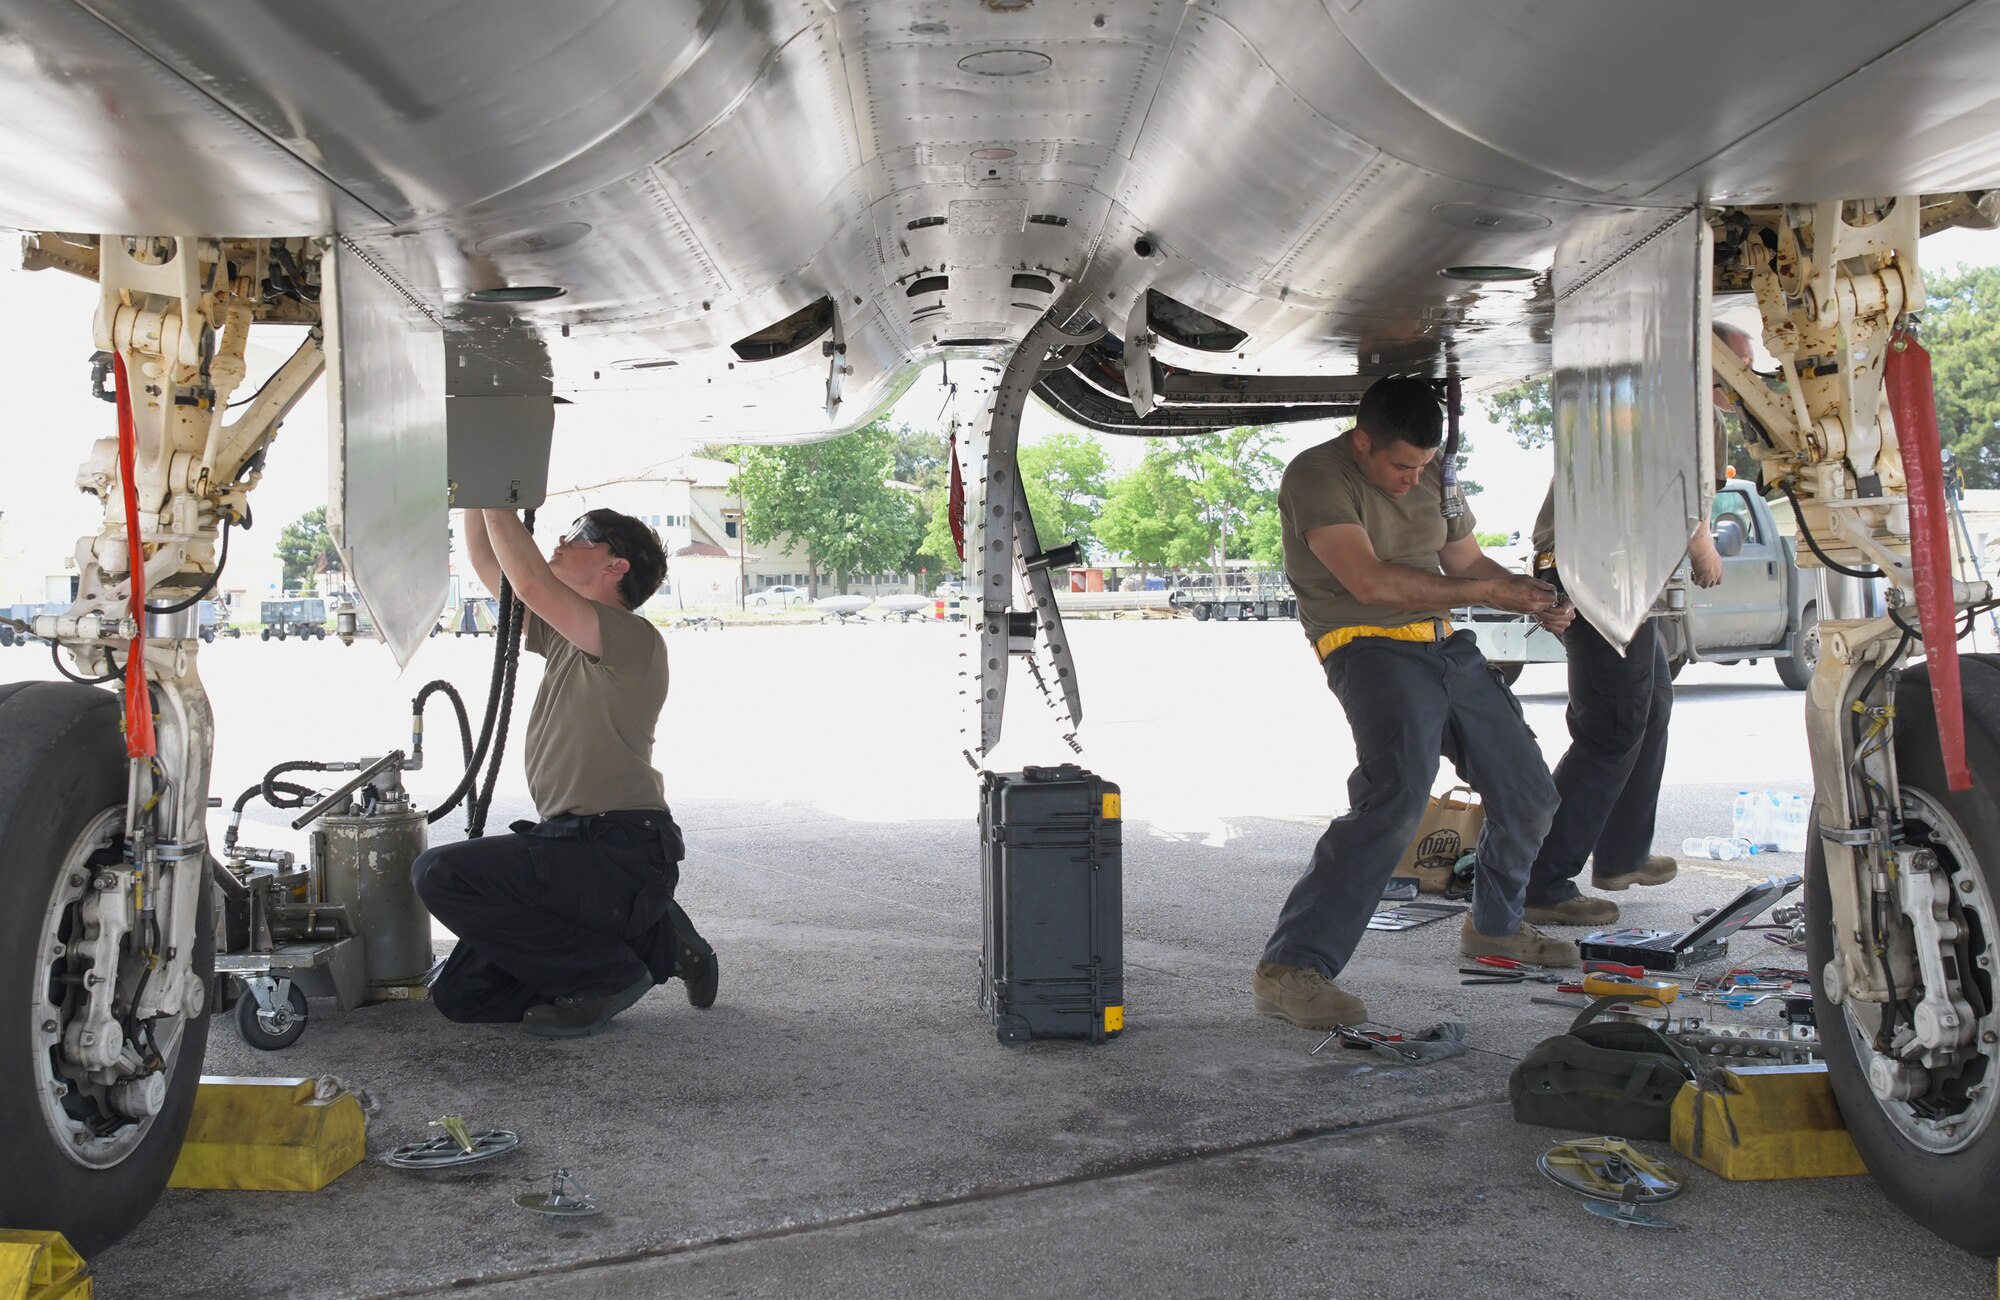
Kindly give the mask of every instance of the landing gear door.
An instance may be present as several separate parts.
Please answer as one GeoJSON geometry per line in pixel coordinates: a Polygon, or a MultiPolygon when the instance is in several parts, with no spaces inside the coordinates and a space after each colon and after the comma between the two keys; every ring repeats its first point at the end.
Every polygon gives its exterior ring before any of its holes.
{"type": "Polygon", "coordinates": [[[449,583],[445,353],[441,325],[400,287],[346,244],[329,251],[324,315],[329,363],[329,527],[349,575],[374,625],[401,665],[407,663],[435,625],[449,583]]]}
{"type": "Polygon", "coordinates": [[[1615,646],[1627,645],[1683,556],[1696,521],[1706,521],[1714,478],[1712,419],[1708,405],[1710,234],[1698,209],[1665,214],[1654,208],[1610,215],[1559,247],[1555,263],[1554,406],[1556,549],[1566,589],[1582,615],[1615,646]]]}

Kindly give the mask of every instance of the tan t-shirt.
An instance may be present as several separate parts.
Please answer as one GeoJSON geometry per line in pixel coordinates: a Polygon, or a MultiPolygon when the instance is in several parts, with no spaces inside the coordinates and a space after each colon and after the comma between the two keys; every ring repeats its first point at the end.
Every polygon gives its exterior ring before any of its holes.
{"type": "Polygon", "coordinates": [[[1309,641],[1315,642],[1329,630],[1353,625],[1396,626],[1448,615],[1447,610],[1409,610],[1363,603],[1349,592],[1306,544],[1305,533],[1321,526],[1352,524],[1363,526],[1380,560],[1438,573],[1438,551],[1446,544],[1471,534],[1475,522],[1469,507],[1455,519],[1447,520],[1440,513],[1442,497],[1441,451],[1427,467],[1417,485],[1401,498],[1391,496],[1366,478],[1352,456],[1352,431],[1308,449],[1293,459],[1283,475],[1278,496],[1286,570],[1298,600],[1300,618],[1309,641]]]}
{"type": "Polygon", "coordinates": [[[669,677],[666,645],[658,629],[644,617],[596,602],[603,648],[601,657],[589,657],[532,612],[527,612],[523,644],[546,658],[546,669],[527,723],[524,758],[529,791],[542,818],[565,814],[589,815],[614,810],[666,810],[662,777],[651,762],[655,728],[668,692],[669,677]]]}

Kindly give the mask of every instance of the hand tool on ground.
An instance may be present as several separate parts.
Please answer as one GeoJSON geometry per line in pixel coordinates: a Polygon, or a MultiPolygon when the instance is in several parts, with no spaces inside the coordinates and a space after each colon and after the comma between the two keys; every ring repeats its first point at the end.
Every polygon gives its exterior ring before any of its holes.
{"type": "Polygon", "coordinates": [[[1635,979],[1666,979],[1682,982],[1695,977],[1678,975],[1667,972],[1650,970],[1643,966],[1599,960],[1593,960],[1582,963],[1582,970],[1587,974],[1592,973],[1628,976],[1635,979]]]}
{"type": "Polygon", "coordinates": [[[1568,977],[1561,974],[1530,969],[1512,970],[1499,970],[1491,968],[1461,968],[1459,974],[1476,977],[1461,979],[1461,985],[1483,985],[1494,984],[1515,985],[1526,983],[1563,984],[1568,977]]]}
{"type": "Polygon", "coordinates": [[[1702,995],[1702,1000],[1710,1004],[1739,1010],[1748,1008],[1769,999],[1783,997],[1781,992],[1746,992],[1720,991],[1702,995]]]}
{"type": "Polygon", "coordinates": [[[1335,1026],[1308,1055],[1316,1055],[1330,1043],[1338,1039],[1342,1046],[1362,1050],[1373,1050],[1379,1047],[1407,1060],[1416,1061],[1422,1059],[1422,1054],[1404,1046],[1406,1040],[1401,1033],[1367,1030],[1350,1026],[1335,1026]]]}

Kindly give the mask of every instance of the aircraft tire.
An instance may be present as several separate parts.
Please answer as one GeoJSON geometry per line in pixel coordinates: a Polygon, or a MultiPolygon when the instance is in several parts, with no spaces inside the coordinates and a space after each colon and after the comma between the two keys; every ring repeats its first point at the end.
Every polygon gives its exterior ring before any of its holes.
{"type": "MultiPolygon", "coordinates": [[[[43,1100],[53,1093],[53,1059],[33,1014],[22,1014],[34,990],[51,983],[51,959],[41,944],[45,922],[73,901],[74,864],[102,834],[108,813],[121,832],[127,773],[117,694],[69,683],[27,683],[0,693],[0,911],[0,986],[8,1012],[0,1015],[0,1132],[6,1135],[7,1177],[0,1180],[0,1227],[60,1230],[86,1258],[117,1241],[142,1220],[164,1188],[176,1160],[194,1103],[210,1021],[204,1014],[163,1032],[167,1089],[162,1109],[148,1120],[126,1120],[87,1165],[65,1141],[43,1100]]],[[[213,927],[205,873],[196,938],[203,980],[213,978],[213,927]]],[[[60,1107],[90,1107],[93,1118],[107,1118],[97,1102],[80,1088],[60,1107]]]]}
{"type": "MultiPolygon", "coordinates": [[[[1869,1171],[1900,1210],[1950,1243],[1987,1258],[2000,1255],[2000,1218],[1991,1209],[2000,1196],[2000,1102],[1995,1099],[2000,1050],[1992,1046],[1956,1080],[1960,1089],[1984,1085],[1983,1100],[1972,1102],[1961,1125],[1973,1131],[1947,1150],[1923,1143],[1912,1128],[1912,1103],[1880,1100],[1870,1086],[1855,1040],[1872,1036],[1879,1019],[1870,1009],[1863,1025],[1850,1020],[1846,1008],[1825,998],[1821,976],[1834,951],[1830,895],[1820,838],[1810,834],[1806,854],[1807,967],[1814,973],[1815,1016],[1830,1078],[1844,1120],[1869,1171]]],[[[1959,969],[1970,973],[1974,1005],[1992,1009],[2000,972],[2000,931],[1993,926],[2000,909],[2000,805],[1990,784],[1955,793],[1947,788],[1925,667],[1906,672],[1897,690],[1896,752],[1906,825],[1918,820],[1936,837],[1936,850],[1953,883],[1951,913],[1968,933],[1959,969]]],[[[2000,656],[1966,656],[1962,660],[1968,757],[1974,771],[1990,782],[2000,767],[2000,656]]]]}
{"type": "Polygon", "coordinates": [[[1505,662],[1503,663],[1491,663],[1490,666],[1503,685],[1510,688],[1517,682],[1521,675],[1525,665],[1520,662],[1505,662]]]}
{"type": "Polygon", "coordinates": [[[1816,603],[1808,603],[1802,611],[1799,623],[1791,635],[1789,654],[1776,660],[1776,668],[1781,681],[1788,689],[1802,691],[1808,687],[1814,673],[1820,650],[1819,625],[1816,603]]]}

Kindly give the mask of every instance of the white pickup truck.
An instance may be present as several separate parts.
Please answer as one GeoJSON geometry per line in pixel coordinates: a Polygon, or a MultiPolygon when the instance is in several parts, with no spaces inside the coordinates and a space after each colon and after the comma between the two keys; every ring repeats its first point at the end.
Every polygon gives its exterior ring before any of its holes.
{"type": "MultiPolygon", "coordinates": [[[[1722,556],[1723,580],[1717,587],[1702,589],[1677,577],[1674,586],[1686,591],[1685,611],[1658,615],[1673,673],[1690,662],[1736,663],[1771,658],[1785,687],[1803,691],[1811,677],[1819,649],[1816,575],[1798,571],[1793,541],[1780,533],[1769,507],[1748,483],[1733,479],[1716,493],[1710,517],[1722,556]]],[[[1453,621],[1475,633],[1483,653],[1511,685],[1527,663],[1563,662],[1563,642],[1526,617],[1488,608],[1458,610],[1453,621]]]]}

